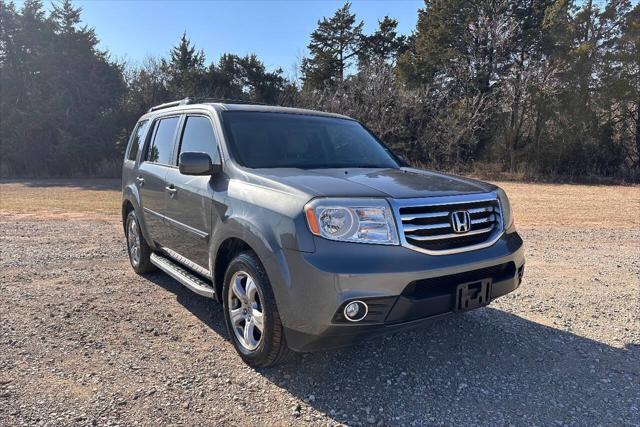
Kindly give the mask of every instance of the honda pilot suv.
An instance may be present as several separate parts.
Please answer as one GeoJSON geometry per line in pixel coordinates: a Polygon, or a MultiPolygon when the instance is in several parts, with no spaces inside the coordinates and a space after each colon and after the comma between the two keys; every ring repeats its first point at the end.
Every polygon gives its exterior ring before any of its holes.
{"type": "Polygon", "coordinates": [[[509,201],[504,191],[492,184],[409,167],[357,120],[340,115],[300,109],[186,99],[153,107],[136,124],[125,154],[122,185],[122,215],[131,265],[138,274],[160,269],[197,294],[216,300],[223,305],[224,319],[234,346],[245,362],[256,367],[276,364],[293,351],[304,352],[347,345],[361,338],[423,325],[426,320],[481,307],[519,287],[524,269],[523,242],[516,231],[509,201]]]}

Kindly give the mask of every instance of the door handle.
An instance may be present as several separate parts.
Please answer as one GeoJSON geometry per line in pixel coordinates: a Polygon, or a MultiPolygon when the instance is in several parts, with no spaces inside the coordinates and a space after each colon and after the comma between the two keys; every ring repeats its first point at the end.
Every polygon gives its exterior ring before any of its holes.
{"type": "Polygon", "coordinates": [[[136,179],[140,186],[144,185],[145,179],[139,176],[137,177],[136,178],[136,179]]]}
{"type": "Polygon", "coordinates": [[[177,191],[173,184],[170,185],[165,187],[165,188],[169,193],[172,198],[177,191]]]}

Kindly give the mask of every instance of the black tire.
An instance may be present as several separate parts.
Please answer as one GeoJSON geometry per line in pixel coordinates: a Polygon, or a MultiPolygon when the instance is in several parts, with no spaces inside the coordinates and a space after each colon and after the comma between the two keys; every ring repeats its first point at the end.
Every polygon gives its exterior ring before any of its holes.
{"type": "Polygon", "coordinates": [[[125,231],[127,243],[127,251],[131,265],[136,273],[141,274],[152,272],[158,269],[151,263],[150,258],[152,251],[143,236],[141,232],[138,220],[134,210],[133,210],[127,215],[126,222],[125,231]],[[133,253],[132,255],[132,239],[136,239],[137,237],[139,244],[139,257],[138,261],[133,253]],[[131,226],[135,223],[135,227],[131,226]]]}
{"type": "Polygon", "coordinates": [[[255,254],[249,251],[241,253],[230,262],[225,275],[222,296],[225,323],[233,344],[236,350],[245,363],[253,367],[269,367],[283,362],[288,359],[292,352],[287,345],[282,325],[268,277],[261,263],[255,254]],[[251,276],[256,286],[260,302],[260,308],[263,314],[263,330],[257,347],[251,350],[245,347],[237,337],[232,324],[229,307],[232,278],[237,277],[236,273],[241,274],[246,272],[251,276]]]}

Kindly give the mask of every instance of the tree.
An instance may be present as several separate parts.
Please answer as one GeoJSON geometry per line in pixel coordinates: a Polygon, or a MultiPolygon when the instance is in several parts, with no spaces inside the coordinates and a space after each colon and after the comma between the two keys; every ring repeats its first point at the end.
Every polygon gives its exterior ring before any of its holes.
{"type": "Polygon", "coordinates": [[[171,49],[169,61],[162,59],[162,68],[167,77],[167,85],[169,93],[175,98],[193,97],[198,95],[202,86],[202,77],[204,70],[205,54],[201,51],[197,51],[184,32],[178,44],[171,49]]]}
{"type": "Polygon", "coordinates": [[[567,122],[563,121],[566,157],[562,155],[563,165],[580,173],[602,174],[609,175],[617,172],[623,162],[626,141],[621,141],[615,134],[619,107],[626,104],[618,79],[622,77],[622,82],[633,84],[629,77],[617,72],[621,65],[620,45],[632,4],[627,0],[612,0],[601,7],[590,0],[583,3],[577,10],[570,24],[565,68],[560,76],[562,88],[560,93],[561,109],[566,112],[567,122]]]}
{"type": "Polygon", "coordinates": [[[640,4],[636,4],[634,8],[627,13],[621,29],[621,35],[616,41],[615,50],[612,54],[613,65],[609,67],[606,86],[614,95],[612,122],[619,132],[625,152],[627,165],[631,170],[640,171],[640,4]]]}
{"type": "Polygon", "coordinates": [[[383,20],[378,22],[379,27],[371,36],[362,36],[361,42],[361,46],[358,53],[359,61],[361,67],[371,62],[394,62],[398,55],[403,52],[406,45],[406,37],[398,34],[396,30],[398,21],[385,16],[383,20]]]}
{"type": "Polygon", "coordinates": [[[324,18],[318,22],[318,27],[311,35],[311,40],[308,46],[310,57],[303,60],[302,69],[304,85],[311,88],[316,88],[328,83],[342,82],[349,67],[358,53],[361,42],[363,22],[356,24],[356,16],[350,12],[351,3],[347,2],[330,19],[324,18]]]}
{"type": "Polygon", "coordinates": [[[241,71],[240,73],[243,87],[246,93],[248,93],[250,99],[260,102],[269,103],[275,103],[284,86],[284,79],[281,75],[283,69],[278,69],[273,72],[267,72],[263,63],[259,60],[255,54],[251,54],[237,60],[241,71]]]}
{"type": "Polygon", "coordinates": [[[513,63],[513,59],[510,51],[516,33],[517,23],[509,12],[509,2],[505,0],[454,0],[448,1],[426,0],[424,9],[420,11],[416,31],[411,40],[410,47],[399,59],[399,73],[410,86],[429,85],[439,86],[448,91],[457,92],[462,99],[479,95],[492,101],[496,108],[487,111],[483,125],[478,129],[476,151],[471,158],[478,158],[487,153],[490,146],[496,138],[495,131],[499,123],[501,112],[497,107],[498,103],[497,97],[503,81],[513,63]]]}
{"type": "Polygon", "coordinates": [[[202,92],[202,96],[217,98],[241,100],[250,100],[267,103],[275,103],[284,85],[284,80],[281,69],[277,69],[271,72],[266,70],[264,63],[254,54],[247,55],[243,57],[227,53],[222,55],[218,63],[210,65],[203,78],[204,87],[202,92]]]}
{"type": "Polygon", "coordinates": [[[586,1],[570,0],[426,0],[414,33],[406,38],[397,33],[397,21],[385,16],[372,34],[365,35],[347,3],[330,18],[322,18],[310,38],[310,56],[302,62],[303,88],[283,77],[281,69],[269,70],[256,55],[223,54],[216,62],[206,63],[205,55],[184,34],[166,58],[148,58],[140,67],[124,66],[99,49],[95,31],[81,23],[81,11],[68,0],[56,3],[48,14],[39,0],[26,0],[19,9],[12,2],[0,2],[0,175],[118,175],[123,150],[133,123],[151,106],[186,96],[226,98],[301,106],[343,113],[359,118],[412,163],[461,171],[472,169],[475,161],[489,162],[507,170],[540,176],[573,176],[601,175],[640,180],[640,7],[629,0],[586,1]]]}
{"type": "MultiPolygon", "coordinates": [[[[566,2],[553,0],[519,0],[510,2],[508,12],[518,24],[515,30],[509,50],[511,66],[505,75],[502,90],[503,107],[507,114],[502,139],[504,143],[504,152],[509,169],[515,171],[518,153],[526,152],[527,145],[533,143],[533,138],[526,138],[527,127],[531,125],[533,116],[528,113],[538,110],[533,103],[535,98],[532,93],[541,93],[549,77],[557,71],[556,62],[547,60],[556,53],[553,41],[553,31],[561,26],[566,20],[568,10],[566,2]]],[[[543,103],[539,103],[538,107],[543,107],[543,103]]],[[[536,160],[529,158],[530,162],[536,160]]]]}
{"type": "Polygon", "coordinates": [[[92,28],[80,27],[80,8],[75,8],[68,0],[55,7],[47,18],[40,1],[28,0],[19,12],[12,6],[1,5],[3,25],[1,46],[3,46],[1,75],[2,91],[0,106],[2,113],[1,135],[3,156],[0,167],[3,174],[24,174],[47,175],[72,172],[99,172],[97,166],[100,162],[104,170],[118,152],[113,142],[116,138],[115,113],[125,89],[121,65],[110,60],[107,53],[97,50],[98,41],[92,28]]]}

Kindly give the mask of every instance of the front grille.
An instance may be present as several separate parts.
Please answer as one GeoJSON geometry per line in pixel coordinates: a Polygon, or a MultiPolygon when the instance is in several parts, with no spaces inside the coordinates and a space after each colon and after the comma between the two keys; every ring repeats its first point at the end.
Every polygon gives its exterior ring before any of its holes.
{"type": "Polygon", "coordinates": [[[455,198],[448,198],[445,204],[442,200],[435,199],[430,202],[428,198],[421,200],[419,204],[404,205],[399,207],[400,228],[407,246],[420,250],[431,252],[458,250],[462,251],[469,247],[474,247],[490,241],[501,229],[502,225],[501,212],[499,202],[496,198],[490,197],[479,198],[471,201],[468,196],[458,202],[455,198]],[[465,211],[469,213],[470,224],[467,231],[457,233],[452,226],[452,212],[465,211]]]}

